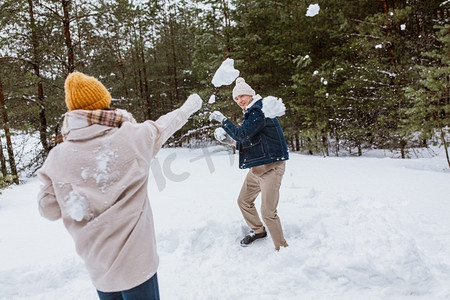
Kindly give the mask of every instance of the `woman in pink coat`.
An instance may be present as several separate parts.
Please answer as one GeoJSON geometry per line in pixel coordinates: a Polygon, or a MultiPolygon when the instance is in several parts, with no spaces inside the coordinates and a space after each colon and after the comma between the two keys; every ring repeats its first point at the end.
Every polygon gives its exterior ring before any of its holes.
{"type": "Polygon", "coordinates": [[[100,299],[159,299],[159,291],[156,273],[158,264],[153,218],[147,191],[150,164],[152,159],[170,136],[183,126],[191,115],[201,108],[202,101],[198,95],[191,95],[181,107],[153,121],[149,120],[142,123],[136,123],[131,114],[123,110],[110,109],[111,96],[107,90],[97,79],[75,71],[69,75],[65,82],[65,99],[68,111],[65,115],[62,131],[64,142],[53,148],[42,167],[37,173],[43,185],[38,196],[39,210],[42,216],[50,220],[62,219],[66,228],[74,240],[77,252],[83,259],[92,281],[98,292],[100,299]]]}

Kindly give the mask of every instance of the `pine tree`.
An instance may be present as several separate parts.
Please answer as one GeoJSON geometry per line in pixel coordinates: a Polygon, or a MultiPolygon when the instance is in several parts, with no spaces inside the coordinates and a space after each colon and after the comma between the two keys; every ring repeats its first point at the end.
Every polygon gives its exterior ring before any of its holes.
{"type": "Polygon", "coordinates": [[[449,167],[450,167],[448,135],[450,126],[450,24],[436,26],[437,47],[431,51],[424,54],[433,60],[433,63],[426,66],[419,66],[420,78],[418,87],[410,87],[405,89],[408,94],[414,102],[414,106],[407,111],[411,120],[410,124],[415,129],[419,131],[423,139],[432,139],[437,130],[441,145],[444,149],[449,167]]]}
{"type": "Polygon", "coordinates": [[[301,24],[298,41],[302,54],[295,59],[297,67],[292,76],[295,97],[290,106],[290,110],[293,115],[290,121],[295,123],[300,136],[298,143],[306,147],[310,154],[320,152],[325,155],[329,155],[329,148],[333,145],[337,156],[341,147],[349,148],[356,147],[360,149],[366,138],[366,121],[368,117],[365,111],[370,111],[370,106],[363,103],[362,97],[370,97],[366,92],[363,84],[356,83],[356,74],[361,68],[356,67],[358,46],[352,44],[352,39],[357,33],[354,25],[363,21],[367,16],[377,11],[373,4],[365,2],[356,6],[354,2],[342,1],[319,1],[320,11],[316,16],[311,17],[305,16],[307,5],[302,6],[301,24]],[[358,85],[362,86],[359,92],[358,85]]]}
{"type": "MultiPolygon", "coordinates": [[[[7,148],[9,164],[12,178],[12,180],[15,184],[19,184],[19,180],[14,153],[11,137],[10,125],[8,119],[8,110],[6,104],[3,88],[2,78],[0,76],[0,107],[2,118],[3,129],[5,136],[7,148]]],[[[3,152],[2,155],[3,158],[3,152]]]]}

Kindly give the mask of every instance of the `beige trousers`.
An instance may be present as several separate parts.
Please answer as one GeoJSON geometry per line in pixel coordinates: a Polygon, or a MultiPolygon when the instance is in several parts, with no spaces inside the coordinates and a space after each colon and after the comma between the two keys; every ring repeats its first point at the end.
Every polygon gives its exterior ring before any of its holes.
{"type": "Polygon", "coordinates": [[[238,199],[238,204],[244,218],[250,228],[256,233],[261,233],[265,230],[254,204],[255,200],[261,191],[261,212],[263,220],[269,231],[276,250],[279,250],[280,246],[287,246],[283,233],[280,220],[277,213],[277,207],[279,200],[279,190],[285,170],[285,162],[278,162],[273,164],[261,166],[266,168],[261,175],[260,168],[257,167],[250,170],[247,175],[240,192],[238,199]]]}

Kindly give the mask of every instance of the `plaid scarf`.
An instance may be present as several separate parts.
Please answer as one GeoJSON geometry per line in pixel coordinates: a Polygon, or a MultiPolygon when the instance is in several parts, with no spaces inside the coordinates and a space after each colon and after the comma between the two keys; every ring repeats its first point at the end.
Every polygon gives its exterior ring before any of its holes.
{"type": "Polygon", "coordinates": [[[95,124],[100,125],[112,127],[120,127],[124,121],[125,122],[137,123],[131,114],[125,110],[117,109],[115,110],[75,110],[67,112],[65,115],[61,132],[64,139],[69,134],[71,130],[83,128],[90,126],[95,124]]]}

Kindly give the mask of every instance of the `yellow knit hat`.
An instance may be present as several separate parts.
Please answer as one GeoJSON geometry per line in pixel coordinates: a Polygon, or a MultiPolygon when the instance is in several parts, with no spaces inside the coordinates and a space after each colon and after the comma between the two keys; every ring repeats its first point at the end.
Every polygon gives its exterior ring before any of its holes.
{"type": "Polygon", "coordinates": [[[110,106],[111,100],[111,95],[102,83],[95,78],[76,71],[70,74],[69,74],[65,81],[65,101],[68,109],[71,110],[78,110],[76,109],[89,110],[104,109],[110,106]]]}

